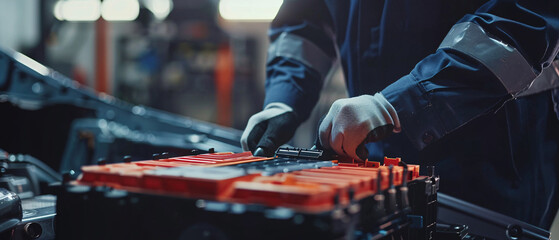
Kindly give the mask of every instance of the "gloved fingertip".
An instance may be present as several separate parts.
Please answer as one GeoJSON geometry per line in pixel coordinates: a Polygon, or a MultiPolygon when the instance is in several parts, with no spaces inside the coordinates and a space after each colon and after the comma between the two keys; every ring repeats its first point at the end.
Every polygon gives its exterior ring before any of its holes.
{"type": "Polygon", "coordinates": [[[265,156],[265,152],[263,148],[259,147],[254,151],[253,155],[256,156],[265,156]]]}
{"type": "Polygon", "coordinates": [[[270,157],[271,157],[275,155],[275,152],[276,148],[270,148],[262,147],[258,147],[254,152],[253,156],[270,157]]]}
{"type": "Polygon", "coordinates": [[[356,150],[356,155],[359,159],[364,161],[365,160],[368,158],[369,153],[366,147],[362,144],[356,150]]]}

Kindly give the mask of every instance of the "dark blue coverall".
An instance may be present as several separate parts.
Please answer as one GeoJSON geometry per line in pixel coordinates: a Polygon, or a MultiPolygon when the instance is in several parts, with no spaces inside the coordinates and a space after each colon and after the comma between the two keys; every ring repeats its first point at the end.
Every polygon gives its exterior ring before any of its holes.
{"type": "MultiPolygon", "coordinates": [[[[470,202],[548,229],[559,205],[558,177],[559,173],[559,122],[554,108],[553,91],[546,91],[529,96],[514,99],[492,71],[475,59],[459,51],[437,48],[454,24],[470,21],[480,26],[489,35],[515,48],[527,60],[536,75],[556,57],[559,45],[559,1],[524,0],[520,1],[431,0],[427,1],[407,0],[285,0],[269,32],[272,43],[286,33],[306,39],[330,58],[341,60],[350,97],[381,92],[397,111],[403,128],[402,133],[394,134],[382,141],[369,144],[369,159],[379,161],[383,156],[402,157],[405,162],[436,166],[441,178],[440,191],[470,202]]],[[[299,58],[272,55],[268,59],[265,103],[282,102],[292,107],[300,119],[306,119],[317,101],[326,73],[311,67],[299,58]]]]}

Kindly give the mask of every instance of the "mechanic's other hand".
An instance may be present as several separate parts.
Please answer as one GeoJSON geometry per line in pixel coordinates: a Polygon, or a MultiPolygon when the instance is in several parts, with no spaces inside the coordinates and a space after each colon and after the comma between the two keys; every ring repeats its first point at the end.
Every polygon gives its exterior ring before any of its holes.
{"type": "Polygon", "coordinates": [[[329,111],[319,126],[319,140],[322,147],[326,149],[331,149],[340,155],[344,155],[357,159],[365,160],[368,156],[368,151],[363,144],[380,140],[388,136],[393,132],[397,133],[401,131],[399,119],[395,110],[392,106],[381,93],[376,93],[374,96],[366,95],[338,100],[333,103],[329,111]]]}
{"type": "Polygon", "coordinates": [[[266,106],[264,110],[252,116],[249,120],[241,138],[241,143],[243,150],[247,151],[250,150],[254,155],[265,156],[271,156],[274,154],[278,147],[290,140],[293,136],[297,127],[299,126],[299,122],[292,108],[285,104],[281,103],[271,103],[266,106]]]}

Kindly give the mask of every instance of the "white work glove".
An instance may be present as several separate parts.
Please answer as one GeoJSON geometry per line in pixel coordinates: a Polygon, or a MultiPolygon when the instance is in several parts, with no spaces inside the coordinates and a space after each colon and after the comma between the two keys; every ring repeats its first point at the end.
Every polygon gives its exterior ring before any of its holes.
{"type": "Polygon", "coordinates": [[[273,156],[277,148],[291,139],[300,123],[298,120],[296,115],[291,107],[283,103],[276,102],[267,105],[264,110],[252,116],[249,120],[241,138],[241,143],[243,150],[248,151],[250,150],[256,156],[273,156]]]}
{"type": "Polygon", "coordinates": [[[321,147],[325,149],[330,149],[340,155],[347,156],[357,159],[365,160],[368,156],[368,152],[364,145],[365,143],[381,140],[393,132],[397,133],[401,131],[399,119],[395,110],[392,106],[381,93],[376,93],[374,96],[366,95],[338,100],[333,103],[329,111],[322,121],[319,127],[319,139],[321,147]]]}

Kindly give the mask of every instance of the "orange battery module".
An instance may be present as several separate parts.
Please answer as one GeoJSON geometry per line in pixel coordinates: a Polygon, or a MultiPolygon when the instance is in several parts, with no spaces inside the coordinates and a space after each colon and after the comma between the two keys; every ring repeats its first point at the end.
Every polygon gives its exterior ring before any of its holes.
{"type": "MultiPolygon", "coordinates": [[[[389,167],[371,163],[334,163],[338,160],[331,161],[297,160],[292,159],[255,157],[249,152],[243,153],[214,153],[154,160],[87,166],[82,167],[82,176],[73,184],[96,186],[108,186],[119,189],[143,192],[150,192],[232,202],[249,203],[259,203],[269,206],[284,206],[306,211],[322,211],[331,209],[337,204],[348,204],[350,188],[357,200],[378,193],[377,185],[381,186],[381,191],[389,188],[389,167]]],[[[405,168],[394,161],[389,162],[394,166],[391,171],[394,176],[392,185],[398,186],[402,184],[404,178],[410,182],[419,176],[419,165],[407,165],[406,176],[403,176],[405,168]]]]}
{"type": "Polygon", "coordinates": [[[250,152],[236,153],[213,153],[176,157],[160,156],[151,160],[131,161],[82,167],[82,173],[76,180],[65,182],[58,196],[57,235],[62,239],[71,239],[78,234],[85,234],[93,239],[107,238],[104,232],[110,232],[113,239],[131,238],[138,239],[183,239],[184,235],[203,236],[208,233],[212,236],[227,236],[219,239],[341,239],[351,238],[379,239],[389,236],[399,236],[409,233],[421,237],[413,239],[428,239],[435,227],[435,209],[438,178],[434,176],[419,176],[419,165],[406,164],[398,158],[386,158],[383,165],[377,162],[325,157],[320,151],[300,149],[286,149],[274,157],[254,157],[250,152]],[[77,224],[72,219],[88,219],[83,223],[77,224]]]}

